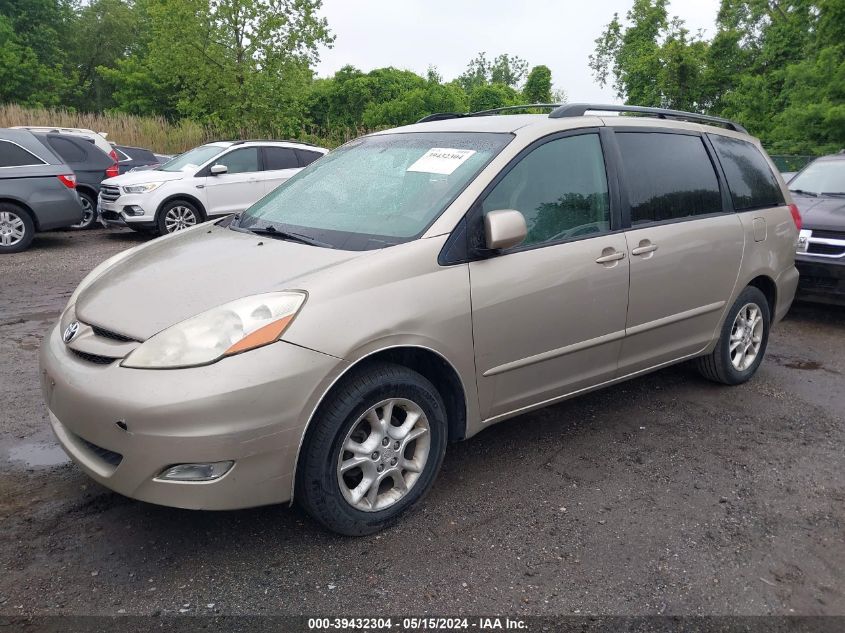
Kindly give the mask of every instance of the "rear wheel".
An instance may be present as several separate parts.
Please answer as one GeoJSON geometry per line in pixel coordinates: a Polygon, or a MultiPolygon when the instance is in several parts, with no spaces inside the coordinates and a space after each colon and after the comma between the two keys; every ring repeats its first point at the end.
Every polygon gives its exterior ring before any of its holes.
{"type": "Polygon", "coordinates": [[[0,253],[16,253],[24,250],[30,245],[35,233],[34,223],[28,213],[16,205],[8,203],[0,203],[0,253]]]}
{"type": "Polygon", "coordinates": [[[384,363],[372,366],[343,380],[321,407],[303,444],[297,478],[297,500],[311,516],[333,531],[347,535],[365,535],[381,530],[393,523],[423,497],[431,487],[442,462],[447,440],[447,422],[442,398],[432,384],[423,376],[402,366],[384,363]]]}
{"type": "Polygon", "coordinates": [[[159,234],[163,235],[190,228],[198,223],[202,222],[202,214],[196,206],[189,202],[182,200],[173,200],[165,204],[159,212],[157,221],[159,234]]]}
{"type": "Polygon", "coordinates": [[[82,230],[90,228],[95,223],[97,216],[97,207],[95,198],[87,192],[79,191],[78,193],[83,209],[83,219],[78,223],[70,226],[71,229],[78,230],[82,230]]]}
{"type": "Polygon", "coordinates": [[[755,287],[749,286],[744,289],[732,306],[724,322],[719,340],[714,350],[708,355],[698,359],[698,367],[703,376],[715,382],[731,385],[739,384],[747,381],[755,374],[763,359],[767,345],[771,318],[768,302],[762,291],[755,287]]]}

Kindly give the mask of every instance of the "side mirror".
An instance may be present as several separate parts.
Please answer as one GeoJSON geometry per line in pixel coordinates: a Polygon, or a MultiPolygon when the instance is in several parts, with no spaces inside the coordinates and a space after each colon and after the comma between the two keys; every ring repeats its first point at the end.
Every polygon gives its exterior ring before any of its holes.
{"type": "Polygon", "coordinates": [[[518,245],[523,242],[527,235],[527,226],[524,217],[520,211],[509,209],[491,211],[484,216],[485,239],[487,248],[492,250],[505,249],[518,245]]]}
{"type": "Polygon", "coordinates": [[[219,175],[224,174],[228,172],[228,166],[220,164],[216,164],[210,167],[210,175],[219,175]]]}

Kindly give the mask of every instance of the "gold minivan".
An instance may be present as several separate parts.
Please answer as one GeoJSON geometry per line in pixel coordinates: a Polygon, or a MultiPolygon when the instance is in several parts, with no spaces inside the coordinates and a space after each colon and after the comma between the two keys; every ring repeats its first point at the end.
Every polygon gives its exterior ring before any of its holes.
{"type": "Polygon", "coordinates": [[[41,347],[42,386],[54,432],[69,455],[96,481],[131,498],[183,508],[232,509],[297,500],[321,524],[346,535],[371,534],[396,520],[431,488],[449,442],[468,438],[495,422],[694,357],[706,378],[733,386],[750,379],[763,360],[770,328],[787,313],[799,278],[793,262],[800,221],[788,191],[757,140],[731,121],[669,110],[573,104],[542,114],[433,115],[416,124],[358,138],[315,162],[243,213],[154,240],[101,263],[80,285],[41,347]]]}

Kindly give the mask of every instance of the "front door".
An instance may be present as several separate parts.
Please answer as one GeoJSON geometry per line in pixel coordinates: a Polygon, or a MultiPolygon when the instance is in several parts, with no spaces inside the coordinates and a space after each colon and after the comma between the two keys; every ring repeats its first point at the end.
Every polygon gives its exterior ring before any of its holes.
{"type": "Polygon", "coordinates": [[[700,136],[694,133],[617,132],[615,136],[620,151],[622,177],[630,211],[631,228],[625,233],[630,261],[630,288],[626,334],[620,357],[619,376],[625,375],[702,351],[712,340],[736,283],[744,248],[744,232],[738,216],[731,211],[725,211],[720,184],[714,165],[700,136]]]}
{"type": "Polygon", "coordinates": [[[582,131],[543,142],[524,154],[480,203],[483,214],[499,209],[517,209],[525,216],[529,234],[522,245],[469,264],[477,377],[482,417],[495,418],[610,379],[614,375],[624,331],[628,291],[628,258],[624,234],[612,231],[608,182],[599,133],[582,131]]]}
{"type": "Polygon", "coordinates": [[[213,164],[226,165],[228,172],[217,175],[208,175],[205,180],[206,201],[208,216],[215,216],[241,212],[262,197],[265,192],[260,170],[259,147],[253,146],[236,149],[218,158],[213,164]]]}

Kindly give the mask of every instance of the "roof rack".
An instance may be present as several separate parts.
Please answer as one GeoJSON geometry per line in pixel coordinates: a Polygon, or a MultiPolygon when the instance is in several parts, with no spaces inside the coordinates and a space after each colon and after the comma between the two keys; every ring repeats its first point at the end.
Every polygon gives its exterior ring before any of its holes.
{"type": "Polygon", "coordinates": [[[633,113],[652,115],[662,119],[671,118],[699,122],[720,124],[731,130],[743,133],[747,133],[746,129],[738,123],[724,118],[676,110],[652,107],[621,105],[575,103],[562,105],[554,110],[549,114],[549,118],[560,118],[584,116],[587,111],[633,113]]]}
{"type": "Polygon", "coordinates": [[[417,123],[436,121],[457,118],[473,117],[478,116],[487,116],[507,111],[522,110],[536,108],[541,109],[558,108],[562,105],[558,103],[534,103],[530,104],[508,106],[468,113],[458,113],[448,112],[431,114],[418,120],[417,123]]]}
{"type": "MultiPolygon", "coordinates": [[[[314,147],[319,147],[318,145],[308,142],[298,140],[286,139],[239,139],[241,140],[228,141],[232,143],[232,146],[246,143],[257,142],[279,142],[292,143],[314,147]]],[[[219,141],[213,141],[216,142],[221,142],[219,141]]]]}

